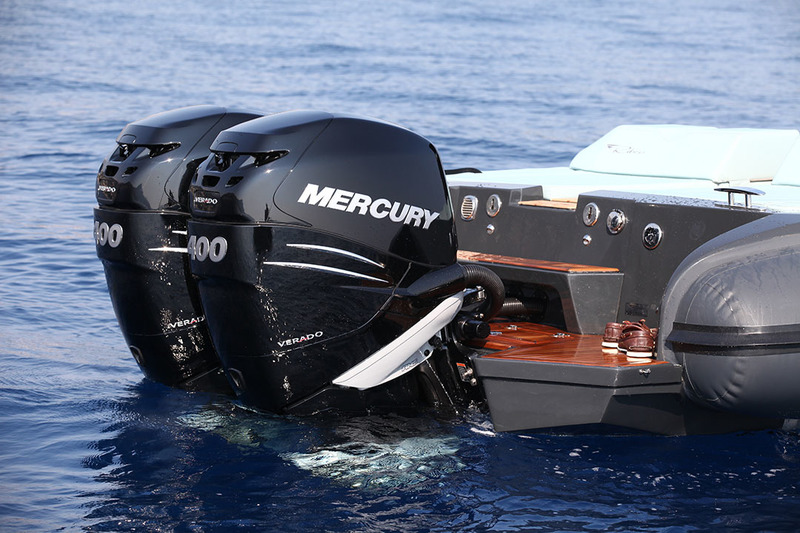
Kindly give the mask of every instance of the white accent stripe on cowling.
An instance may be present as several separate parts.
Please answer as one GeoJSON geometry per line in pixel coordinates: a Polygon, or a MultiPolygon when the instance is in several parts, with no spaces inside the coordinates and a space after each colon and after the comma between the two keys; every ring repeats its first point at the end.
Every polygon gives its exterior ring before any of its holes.
{"type": "Polygon", "coordinates": [[[385,280],[356,272],[322,265],[292,262],[270,262],[268,261],[263,263],[264,265],[294,268],[318,271],[355,278],[363,279],[388,284],[389,282],[385,280]]]}
{"type": "Polygon", "coordinates": [[[349,251],[331,247],[319,245],[295,243],[290,243],[285,245],[288,247],[319,251],[344,256],[359,261],[376,266],[384,269],[385,265],[349,251]]]}

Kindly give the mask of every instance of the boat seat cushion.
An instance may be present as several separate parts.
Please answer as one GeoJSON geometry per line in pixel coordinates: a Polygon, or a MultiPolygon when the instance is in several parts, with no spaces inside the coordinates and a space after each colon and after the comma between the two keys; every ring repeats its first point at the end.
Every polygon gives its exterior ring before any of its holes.
{"type": "Polygon", "coordinates": [[[678,125],[624,125],[616,128],[578,153],[570,164],[570,169],[624,175],[707,180],[717,183],[743,184],[754,181],[768,181],[773,179],[800,135],[797,130],[730,128],[720,128],[678,125]]]}
{"type": "Polygon", "coordinates": [[[449,185],[519,188],[542,186],[543,200],[575,202],[579,195],[599,191],[642,193],[727,202],[727,194],[713,190],[720,186],[749,186],[763,190],[767,194],[753,198],[754,205],[785,211],[800,211],[800,133],[796,130],[762,129],[724,129],[709,127],[670,125],[630,126],[616,128],[576,155],[569,167],[518,169],[455,174],[447,177],[449,185]]]}
{"type": "Polygon", "coordinates": [[[483,184],[499,187],[520,188],[538,185],[542,187],[543,200],[576,200],[579,195],[599,190],[667,195],[694,198],[725,199],[725,194],[714,191],[716,184],[707,180],[697,179],[680,179],[657,177],[628,176],[575,170],[565,167],[520,169],[492,171],[470,174],[461,174],[448,176],[448,185],[479,186],[483,184]]]}
{"type": "Polygon", "coordinates": [[[793,145],[789,153],[785,158],[783,163],[773,179],[773,184],[780,185],[800,186],[800,138],[793,145]]]}

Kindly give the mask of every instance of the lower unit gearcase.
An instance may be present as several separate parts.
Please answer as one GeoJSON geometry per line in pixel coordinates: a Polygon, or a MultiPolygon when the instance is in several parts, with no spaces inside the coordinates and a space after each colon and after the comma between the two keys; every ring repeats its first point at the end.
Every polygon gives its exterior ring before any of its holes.
{"type": "Polygon", "coordinates": [[[120,327],[134,357],[146,376],[163,384],[192,388],[226,388],[227,384],[209,335],[196,286],[190,272],[187,252],[188,188],[197,165],[208,156],[210,145],[220,131],[258,115],[212,106],[196,106],[164,112],[128,124],[117,138],[117,149],[101,164],[96,183],[96,195],[99,206],[94,211],[95,238],[98,257],[102,260],[111,298],[120,327]]]}
{"type": "Polygon", "coordinates": [[[307,414],[327,410],[358,412],[417,405],[421,398],[447,399],[447,382],[431,359],[447,357],[438,332],[454,319],[464,303],[464,271],[456,262],[456,242],[450,202],[438,154],[429,141],[405,129],[375,120],[310,111],[297,111],[260,118],[223,131],[211,147],[212,155],[201,165],[190,191],[193,218],[189,223],[189,252],[214,343],[242,402],[273,412],[307,414]]]}

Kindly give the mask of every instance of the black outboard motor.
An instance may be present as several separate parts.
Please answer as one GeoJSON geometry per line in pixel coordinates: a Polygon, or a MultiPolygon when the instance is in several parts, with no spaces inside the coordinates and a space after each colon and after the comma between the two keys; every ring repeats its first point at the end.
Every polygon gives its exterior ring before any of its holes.
{"type": "Polygon", "coordinates": [[[440,400],[449,394],[428,358],[444,356],[439,332],[454,319],[462,307],[468,276],[456,260],[456,239],[449,196],[438,154],[429,141],[401,127],[369,119],[311,111],[296,111],[256,119],[221,132],[211,148],[212,154],[200,167],[190,191],[193,218],[189,223],[189,250],[214,343],[242,402],[275,412],[305,414],[331,409],[348,413],[418,405],[422,398],[440,400]]]}
{"type": "Polygon", "coordinates": [[[160,113],[126,125],[117,139],[118,147],[103,163],[97,176],[96,195],[100,206],[94,210],[94,231],[98,257],[102,260],[111,298],[120,327],[134,357],[146,376],[167,385],[191,388],[226,388],[227,384],[211,341],[195,284],[191,276],[187,250],[188,186],[198,165],[208,156],[211,143],[220,131],[260,115],[211,106],[196,106],[160,113]]]}

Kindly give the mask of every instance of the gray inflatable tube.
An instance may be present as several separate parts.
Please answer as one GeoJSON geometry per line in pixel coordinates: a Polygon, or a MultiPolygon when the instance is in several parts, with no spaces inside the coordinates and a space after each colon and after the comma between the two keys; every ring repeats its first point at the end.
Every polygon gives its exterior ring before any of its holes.
{"type": "Polygon", "coordinates": [[[725,233],[696,249],[679,265],[667,286],[661,308],[659,357],[683,365],[683,386],[687,397],[703,406],[750,415],[777,418],[800,418],[800,215],[777,214],[768,216],[725,233]]]}

